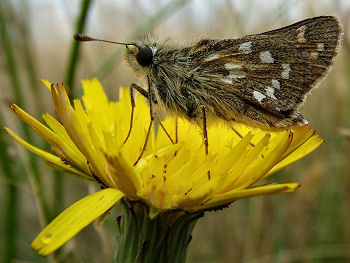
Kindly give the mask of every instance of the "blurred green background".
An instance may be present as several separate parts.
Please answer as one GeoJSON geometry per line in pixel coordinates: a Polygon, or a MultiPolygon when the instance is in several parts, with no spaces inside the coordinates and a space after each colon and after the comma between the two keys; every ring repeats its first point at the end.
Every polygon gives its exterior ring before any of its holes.
{"type": "MultiPolygon", "coordinates": [[[[39,82],[39,78],[45,78],[52,82],[63,82],[70,87],[72,98],[82,95],[79,80],[95,76],[99,78],[111,99],[116,99],[118,86],[128,86],[137,80],[129,70],[123,60],[123,47],[100,43],[78,43],[73,41],[73,33],[83,32],[98,38],[119,41],[132,40],[144,32],[153,32],[161,40],[169,37],[177,41],[190,43],[202,38],[233,38],[248,34],[257,33],[284,26],[305,18],[321,15],[335,15],[340,18],[344,27],[343,47],[329,76],[310,97],[301,111],[315,130],[325,139],[325,143],[313,153],[270,178],[268,182],[300,182],[303,186],[294,194],[259,197],[236,202],[223,211],[207,214],[196,226],[188,254],[188,262],[350,262],[350,96],[349,92],[350,78],[350,1],[315,0],[311,1],[292,0],[288,1],[228,0],[213,1],[205,0],[145,0],[115,1],[101,0],[60,1],[48,0],[2,0],[0,6],[0,127],[8,126],[30,142],[45,149],[50,148],[10,112],[9,105],[13,101],[39,119],[44,112],[54,113],[49,93],[39,82]]],[[[116,241],[114,220],[118,213],[115,209],[101,228],[93,224],[85,229],[53,256],[42,258],[28,247],[42,227],[66,207],[87,194],[95,191],[96,185],[49,170],[39,159],[16,145],[2,129],[0,135],[0,262],[111,262],[116,241]]]]}

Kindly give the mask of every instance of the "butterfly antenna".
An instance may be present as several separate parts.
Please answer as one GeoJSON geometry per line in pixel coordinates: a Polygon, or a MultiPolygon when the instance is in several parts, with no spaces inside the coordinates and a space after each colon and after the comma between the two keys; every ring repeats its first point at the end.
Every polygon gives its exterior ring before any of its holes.
{"type": "Polygon", "coordinates": [[[137,46],[136,44],[130,43],[118,42],[106,40],[94,38],[83,34],[75,34],[74,37],[75,40],[83,42],[88,41],[97,41],[110,43],[117,44],[126,45],[124,46],[132,45],[137,46]]]}

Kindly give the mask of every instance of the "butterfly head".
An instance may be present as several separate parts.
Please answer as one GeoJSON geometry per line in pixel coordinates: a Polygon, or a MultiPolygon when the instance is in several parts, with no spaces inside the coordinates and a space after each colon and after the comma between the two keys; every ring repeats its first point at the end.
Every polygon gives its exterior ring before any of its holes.
{"type": "Polygon", "coordinates": [[[135,73],[139,77],[147,75],[147,74],[152,66],[156,63],[156,59],[157,47],[156,43],[152,43],[141,41],[139,42],[135,42],[131,44],[133,45],[126,45],[125,58],[126,62],[128,63],[130,67],[135,73]]]}
{"type": "Polygon", "coordinates": [[[125,54],[125,59],[131,68],[135,73],[138,77],[146,76],[148,72],[152,65],[156,62],[155,55],[157,51],[158,47],[156,42],[152,41],[149,36],[139,41],[129,43],[112,41],[94,38],[86,35],[80,34],[75,34],[74,39],[78,41],[97,41],[110,43],[122,45],[125,45],[126,49],[125,54]]]}

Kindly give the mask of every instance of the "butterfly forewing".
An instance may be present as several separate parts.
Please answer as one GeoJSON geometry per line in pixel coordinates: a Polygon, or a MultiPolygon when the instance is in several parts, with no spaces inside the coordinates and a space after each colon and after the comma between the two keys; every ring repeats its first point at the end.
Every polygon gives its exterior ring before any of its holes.
{"type": "Polygon", "coordinates": [[[213,40],[203,40],[194,45],[190,53],[194,63],[201,65],[195,70],[201,78],[209,82],[214,86],[221,85],[222,88],[235,95],[250,105],[255,105],[257,110],[261,109],[273,114],[278,118],[295,118],[295,122],[303,121],[297,111],[307,94],[328,71],[337,52],[340,40],[341,28],[337,19],[333,17],[318,17],[308,19],[283,28],[256,35],[251,35],[237,39],[213,40]],[[206,56],[200,55],[205,52],[206,56]]]}

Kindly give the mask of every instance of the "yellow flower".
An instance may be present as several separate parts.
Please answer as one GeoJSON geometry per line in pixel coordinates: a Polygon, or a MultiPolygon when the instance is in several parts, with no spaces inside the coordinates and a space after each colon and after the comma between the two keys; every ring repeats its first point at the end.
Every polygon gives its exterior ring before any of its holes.
{"type": "MultiPolygon", "coordinates": [[[[131,105],[128,89],[122,88],[120,92],[120,102],[110,102],[97,79],[82,81],[84,92],[82,100],[74,100],[74,108],[70,103],[63,85],[52,86],[48,81],[43,81],[50,90],[60,122],[48,114],[42,116],[48,126],[43,125],[17,106],[11,106],[14,112],[50,144],[56,155],[42,150],[25,142],[9,129],[4,128],[19,143],[42,158],[46,163],[55,169],[86,179],[98,182],[102,186],[103,190],[81,199],[63,212],[41,232],[33,242],[32,247],[42,255],[47,255],[65,243],[83,228],[112,207],[125,196],[127,201],[141,201],[149,207],[149,217],[153,218],[162,213],[172,210],[191,212],[204,211],[224,206],[238,199],[254,196],[287,192],[293,192],[299,187],[298,183],[263,185],[258,186],[257,183],[268,176],[311,152],[322,143],[322,139],[307,126],[276,132],[268,132],[239,125],[234,127],[245,137],[241,138],[230,128],[220,124],[209,126],[208,130],[209,146],[209,155],[205,154],[204,146],[200,128],[183,119],[178,119],[178,143],[172,144],[162,128],[156,131],[152,128],[147,147],[140,161],[134,166],[144,144],[150,119],[149,109],[142,96],[137,96],[132,130],[127,143],[123,143],[129,130],[131,105]]],[[[172,138],[175,138],[175,119],[167,118],[162,122],[172,138]]]]}

